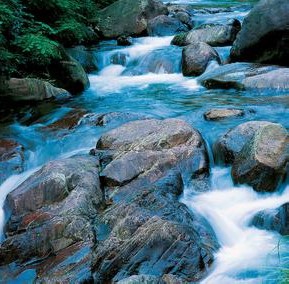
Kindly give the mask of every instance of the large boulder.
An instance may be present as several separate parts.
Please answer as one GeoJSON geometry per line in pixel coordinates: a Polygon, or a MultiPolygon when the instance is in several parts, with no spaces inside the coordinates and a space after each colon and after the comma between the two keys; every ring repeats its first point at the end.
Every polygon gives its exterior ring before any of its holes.
{"type": "Polygon", "coordinates": [[[159,0],[119,0],[114,3],[101,11],[98,21],[98,27],[100,31],[105,38],[117,38],[124,35],[127,36],[137,36],[142,35],[147,33],[148,20],[152,19],[160,15],[167,15],[168,11],[167,7],[159,0]]]}
{"type": "Polygon", "coordinates": [[[278,0],[260,0],[255,6],[244,20],[241,31],[233,45],[231,52],[231,59],[234,61],[251,61],[263,63],[271,63],[289,66],[289,53],[288,49],[289,39],[289,33],[288,29],[289,19],[288,17],[289,5],[288,1],[278,0]]]}
{"type": "Polygon", "coordinates": [[[182,72],[184,76],[198,76],[205,72],[205,71],[207,67],[211,61],[216,61],[221,64],[221,61],[218,54],[217,53],[212,47],[207,44],[203,42],[197,42],[184,47],[184,48],[182,52],[182,72]]]}
{"type": "Polygon", "coordinates": [[[95,248],[93,269],[95,283],[102,283],[106,281],[125,283],[131,280],[146,282],[147,279],[172,283],[174,277],[164,275],[172,274],[183,282],[198,281],[206,274],[213,260],[213,255],[218,246],[214,233],[207,222],[195,212],[190,210],[183,204],[179,202],[179,197],[183,192],[185,179],[203,179],[208,173],[208,157],[204,142],[199,132],[192,128],[186,122],[176,119],[156,120],[155,118],[127,123],[101,136],[94,151],[100,158],[102,171],[100,175],[108,197],[111,201],[112,205],[103,216],[102,223],[108,225],[110,230],[106,238],[95,248]]]}
{"type": "Polygon", "coordinates": [[[289,135],[287,130],[279,124],[271,124],[259,128],[251,139],[251,140],[246,143],[234,161],[232,168],[232,175],[234,182],[242,184],[245,183],[251,185],[256,191],[267,192],[275,191],[284,180],[286,176],[287,168],[289,160],[289,135]]]}
{"type": "Polygon", "coordinates": [[[289,88],[288,81],[288,73],[289,71],[285,68],[280,69],[276,66],[270,66],[258,64],[246,63],[234,63],[232,64],[226,64],[214,69],[207,72],[198,78],[198,82],[205,87],[211,89],[217,88],[226,89],[232,88],[244,90],[245,89],[266,89],[285,90],[289,88]]]}
{"type": "Polygon", "coordinates": [[[7,238],[2,244],[0,248],[0,261],[1,265],[10,263],[16,260],[23,262],[33,259],[39,259],[49,255],[56,255],[73,244],[93,241],[95,234],[92,227],[95,218],[103,203],[103,194],[100,185],[98,173],[98,161],[95,157],[83,156],[80,156],[71,158],[50,162],[40,169],[14,190],[7,197],[7,205],[11,213],[5,230],[7,238]]]}
{"type": "Polygon", "coordinates": [[[77,94],[85,90],[89,85],[89,80],[87,75],[80,63],[64,52],[61,61],[56,61],[49,65],[48,69],[51,77],[56,81],[56,85],[67,90],[73,94],[77,94]]]}
{"type": "Polygon", "coordinates": [[[0,139],[0,185],[7,178],[11,175],[13,174],[17,174],[22,172],[24,167],[24,147],[15,141],[10,139],[0,139]]]}
{"type": "Polygon", "coordinates": [[[235,160],[236,156],[240,153],[245,144],[249,142],[260,128],[271,125],[274,126],[275,124],[265,121],[248,121],[250,122],[243,123],[234,128],[229,130],[228,132],[223,135],[214,143],[213,148],[214,158],[217,163],[232,164],[235,160]]]}
{"type": "Polygon", "coordinates": [[[16,78],[12,78],[6,82],[2,85],[0,85],[0,98],[7,100],[16,102],[37,101],[41,101],[47,99],[55,99],[60,98],[69,97],[70,95],[66,90],[55,87],[48,82],[42,80],[29,78],[20,79],[16,78]]]}
{"type": "Polygon", "coordinates": [[[172,44],[180,46],[185,46],[193,43],[200,42],[204,42],[212,46],[225,46],[230,45],[235,41],[236,36],[240,29],[240,22],[237,20],[231,20],[228,24],[204,25],[199,27],[192,30],[187,33],[183,33],[175,36],[173,40],[172,39],[172,44]]]}
{"type": "Polygon", "coordinates": [[[260,229],[276,231],[282,235],[288,236],[289,232],[289,203],[286,203],[281,206],[277,208],[264,210],[259,212],[253,217],[252,224],[253,225],[260,229]]]}
{"type": "Polygon", "coordinates": [[[164,15],[160,15],[150,20],[148,23],[147,31],[149,36],[169,36],[174,35],[181,32],[185,32],[189,30],[188,27],[183,24],[179,19],[171,17],[164,15]]]}

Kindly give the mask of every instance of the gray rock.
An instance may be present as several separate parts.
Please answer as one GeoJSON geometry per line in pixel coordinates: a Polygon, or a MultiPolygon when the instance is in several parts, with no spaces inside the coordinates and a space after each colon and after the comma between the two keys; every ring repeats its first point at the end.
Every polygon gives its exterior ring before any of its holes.
{"type": "Polygon", "coordinates": [[[183,191],[184,184],[182,176],[192,178],[200,178],[208,173],[208,159],[204,141],[199,133],[183,121],[175,119],[158,120],[154,119],[130,122],[108,132],[99,139],[95,150],[100,156],[102,170],[101,179],[106,187],[106,191],[113,205],[104,214],[102,221],[110,227],[111,231],[106,239],[100,245],[95,248],[93,269],[95,283],[101,283],[105,280],[117,281],[142,280],[142,275],[154,275],[157,281],[162,281],[166,283],[185,283],[185,281],[197,281],[202,278],[213,261],[214,252],[218,245],[214,234],[208,223],[194,211],[190,211],[185,205],[179,202],[179,197],[183,191]],[[164,278],[165,274],[172,274],[176,276],[167,276],[167,282],[164,278]],[[129,277],[135,275],[136,270],[140,276],[129,277]],[[180,282],[172,282],[174,278],[180,282]]]}
{"type": "Polygon", "coordinates": [[[212,121],[220,120],[237,117],[244,116],[245,114],[245,112],[243,110],[239,109],[232,109],[234,108],[224,109],[219,108],[217,109],[212,109],[208,111],[204,114],[204,118],[207,120],[214,120],[212,121]]]}
{"type": "Polygon", "coordinates": [[[16,78],[12,78],[5,82],[0,88],[0,98],[5,99],[12,101],[18,102],[33,101],[42,101],[48,99],[53,99],[66,98],[70,96],[70,95],[66,90],[55,87],[49,83],[45,81],[36,79],[28,78],[20,79],[16,78]]]}
{"type": "Polygon", "coordinates": [[[95,55],[96,51],[92,49],[87,48],[84,46],[78,46],[71,48],[67,48],[66,51],[69,55],[81,64],[85,71],[89,73],[90,72],[99,70],[98,69],[98,65],[97,58],[95,55]]]}
{"type": "Polygon", "coordinates": [[[11,262],[15,260],[23,261],[27,261],[33,258],[41,258],[49,254],[57,254],[62,250],[76,243],[86,241],[92,241],[94,238],[94,233],[91,225],[98,211],[101,207],[103,202],[103,195],[98,176],[98,160],[94,157],[88,157],[80,156],[72,158],[50,162],[34,174],[7,196],[7,205],[11,209],[11,214],[6,227],[6,234],[8,238],[2,243],[0,250],[0,263],[3,265],[11,262]]]}
{"type": "Polygon", "coordinates": [[[189,30],[188,29],[181,21],[176,18],[171,17],[164,15],[160,15],[150,20],[148,23],[147,31],[149,36],[167,36],[174,35],[181,32],[185,32],[189,30]]]}
{"type": "Polygon", "coordinates": [[[219,24],[215,25],[205,25],[200,27],[196,29],[196,28],[192,30],[187,33],[179,34],[181,35],[176,35],[172,41],[172,44],[180,46],[185,46],[193,43],[200,42],[204,42],[212,46],[226,46],[231,44],[235,41],[236,36],[240,29],[240,23],[238,20],[234,20],[224,25],[219,24]]]}
{"type": "Polygon", "coordinates": [[[185,47],[182,52],[182,72],[184,76],[197,76],[201,75],[205,71],[207,67],[210,62],[215,60],[219,63],[221,63],[221,61],[218,54],[217,53],[212,47],[207,44],[203,42],[196,42],[185,47]]]}
{"type": "Polygon", "coordinates": [[[10,139],[0,139],[0,184],[11,175],[14,174],[18,174],[22,172],[23,171],[24,163],[24,147],[15,141],[10,139]]]}
{"type": "Polygon", "coordinates": [[[229,164],[233,163],[236,157],[241,151],[245,144],[250,141],[257,131],[261,128],[271,125],[277,125],[270,122],[262,121],[251,121],[249,122],[243,123],[232,129],[222,136],[214,143],[213,147],[213,151],[216,162],[221,163],[229,164]]]}
{"type": "Polygon", "coordinates": [[[259,128],[251,139],[251,140],[246,143],[234,161],[232,168],[232,176],[235,183],[243,184],[245,183],[251,185],[256,191],[267,192],[271,192],[277,190],[280,184],[283,182],[286,175],[287,165],[289,161],[289,135],[286,129],[279,124],[271,124],[259,128]]]}
{"type": "Polygon", "coordinates": [[[79,93],[83,91],[89,87],[89,81],[88,77],[80,63],[71,57],[67,54],[64,54],[62,60],[53,63],[48,66],[49,72],[51,77],[56,80],[57,85],[69,91],[70,93],[75,94],[79,93]]]}
{"type": "Polygon", "coordinates": [[[289,20],[288,16],[289,4],[287,1],[279,0],[260,0],[254,7],[244,21],[240,32],[235,42],[231,51],[231,59],[234,61],[245,61],[265,63],[270,63],[288,66],[289,65],[288,36],[288,28],[289,20]]]}
{"type": "Polygon", "coordinates": [[[151,275],[134,275],[119,281],[118,280],[117,284],[165,284],[165,282],[159,277],[158,277],[151,275]]]}
{"type": "Polygon", "coordinates": [[[152,19],[160,15],[167,15],[168,11],[167,7],[160,1],[156,0],[120,0],[115,2],[111,5],[101,11],[98,24],[98,28],[105,38],[117,38],[120,36],[136,36],[143,35],[147,31],[148,20],[152,19]]]}
{"type": "Polygon", "coordinates": [[[198,78],[198,82],[205,87],[210,89],[219,88],[227,89],[231,88],[240,89],[256,89],[273,88],[277,89],[281,86],[286,86],[285,80],[287,80],[286,71],[283,76],[282,73],[280,79],[277,77],[280,73],[277,66],[270,66],[257,64],[247,63],[235,63],[231,64],[227,64],[219,67],[213,70],[207,72],[198,78]],[[270,75],[269,74],[275,75],[269,79],[270,75]],[[284,83],[280,83],[282,79],[284,83]],[[275,70],[279,72],[275,73],[275,70]],[[269,80],[265,80],[266,77],[269,80]]]}
{"type": "Polygon", "coordinates": [[[251,224],[255,226],[260,229],[276,231],[281,234],[285,236],[289,234],[289,203],[286,203],[281,206],[277,208],[269,210],[264,210],[259,212],[254,216],[251,224]]]}

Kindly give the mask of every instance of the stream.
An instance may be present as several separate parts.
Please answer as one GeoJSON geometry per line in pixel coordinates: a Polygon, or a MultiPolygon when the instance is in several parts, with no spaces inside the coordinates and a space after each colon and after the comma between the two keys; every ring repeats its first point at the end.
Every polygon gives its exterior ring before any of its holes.
{"type": "MultiPolygon", "coordinates": [[[[162,119],[167,118],[178,118],[186,121],[200,131],[210,148],[218,137],[233,127],[250,120],[265,120],[279,123],[289,129],[289,103],[285,98],[286,94],[269,91],[256,92],[231,90],[208,90],[198,84],[196,78],[184,77],[181,73],[181,48],[169,45],[173,37],[146,37],[134,39],[134,44],[129,47],[118,47],[115,41],[104,41],[93,50],[100,69],[97,73],[89,74],[90,88],[82,94],[64,102],[54,102],[44,103],[37,107],[42,110],[40,119],[30,123],[34,108],[28,108],[12,123],[0,124],[0,135],[15,139],[25,147],[25,172],[10,177],[0,185],[0,239],[4,238],[3,229],[7,215],[4,206],[6,196],[29,176],[47,162],[59,158],[72,156],[78,153],[86,153],[95,146],[97,139],[105,132],[118,125],[98,127],[80,123],[76,129],[65,133],[49,131],[42,131],[44,127],[56,121],[73,109],[81,109],[92,113],[126,112],[162,119]],[[217,107],[235,107],[244,109],[247,115],[239,117],[221,121],[206,121],[202,115],[210,109],[217,107]]],[[[190,208],[196,210],[208,220],[215,232],[221,247],[216,254],[216,259],[210,274],[202,283],[280,283],[274,270],[282,265],[280,258],[282,251],[278,247],[281,236],[276,233],[258,229],[250,226],[251,219],[259,210],[273,209],[289,201],[289,185],[285,185],[282,192],[271,194],[261,194],[246,186],[234,187],[230,174],[230,168],[219,167],[211,160],[211,191],[197,194],[190,186],[186,188],[181,200],[190,208]]],[[[199,7],[235,6],[239,7],[230,12],[211,15],[199,14],[196,21],[204,23],[225,21],[229,18],[237,18],[242,20],[249,10],[243,5],[251,1],[212,1],[200,0],[196,1],[180,0],[167,2],[193,4],[199,7]]],[[[224,61],[228,56],[230,47],[215,48],[224,61]]],[[[215,68],[213,63],[207,69],[215,68]]]]}

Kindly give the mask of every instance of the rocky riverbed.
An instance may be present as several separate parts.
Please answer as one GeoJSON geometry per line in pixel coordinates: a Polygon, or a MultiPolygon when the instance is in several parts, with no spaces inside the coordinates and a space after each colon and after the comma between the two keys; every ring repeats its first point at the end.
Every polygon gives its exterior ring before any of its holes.
{"type": "Polygon", "coordinates": [[[288,266],[288,244],[281,237],[288,234],[289,204],[288,172],[289,168],[289,137],[288,56],[286,49],[288,20],[285,11],[289,11],[287,1],[195,1],[119,0],[102,11],[97,27],[101,40],[98,45],[73,47],[66,50],[66,59],[50,68],[56,81],[50,83],[30,78],[10,78],[1,89],[0,134],[0,279],[5,283],[169,283],[282,283],[287,276],[283,268],[288,266]]]}

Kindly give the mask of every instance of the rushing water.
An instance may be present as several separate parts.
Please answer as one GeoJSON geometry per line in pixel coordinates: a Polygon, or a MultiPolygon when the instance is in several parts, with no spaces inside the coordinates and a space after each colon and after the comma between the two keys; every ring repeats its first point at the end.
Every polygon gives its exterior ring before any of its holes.
{"type": "MultiPolygon", "coordinates": [[[[286,94],[275,92],[251,92],[231,90],[208,90],[198,85],[196,78],[184,78],[180,72],[181,56],[181,48],[170,46],[171,37],[157,38],[136,38],[133,46],[124,48],[118,47],[115,41],[102,42],[96,49],[95,55],[100,67],[100,71],[89,76],[91,87],[81,95],[63,103],[45,103],[37,107],[25,108],[25,115],[15,117],[15,122],[3,124],[0,128],[0,136],[14,138],[25,146],[25,172],[8,178],[0,187],[0,237],[3,237],[3,227],[5,222],[4,203],[7,194],[47,161],[62,157],[66,157],[82,152],[86,152],[94,146],[99,136],[111,127],[99,127],[81,124],[73,131],[63,132],[48,131],[43,128],[59,119],[72,109],[84,109],[89,112],[99,113],[116,112],[132,112],[151,117],[160,118],[177,117],[185,120],[200,131],[209,145],[229,129],[246,121],[253,120],[267,120],[280,123],[289,128],[288,98],[286,94]],[[204,121],[203,113],[213,107],[241,107],[247,112],[244,117],[217,122],[204,121]],[[40,113],[38,119],[34,118],[36,109],[40,113]]],[[[266,195],[258,194],[249,187],[235,187],[232,183],[229,168],[220,168],[212,166],[211,191],[203,193],[194,193],[192,188],[186,188],[182,201],[206,217],[216,232],[221,248],[216,254],[216,260],[211,274],[202,282],[207,283],[278,283],[278,278],[272,275],[272,268],[280,266],[276,248],[280,238],[278,234],[249,226],[251,219],[258,211],[277,207],[289,201],[289,186],[281,193],[266,195]]],[[[213,17],[201,14],[197,17],[198,22],[221,21],[237,16],[241,18],[248,12],[241,7],[230,12],[217,14],[213,17]]],[[[228,55],[230,47],[216,48],[225,62],[228,55]]],[[[215,6],[216,1],[194,1],[194,4],[201,4],[215,6]]],[[[219,1],[223,5],[240,3],[245,1],[219,1]]],[[[179,0],[174,2],[191,2],[179,0]]]]}

